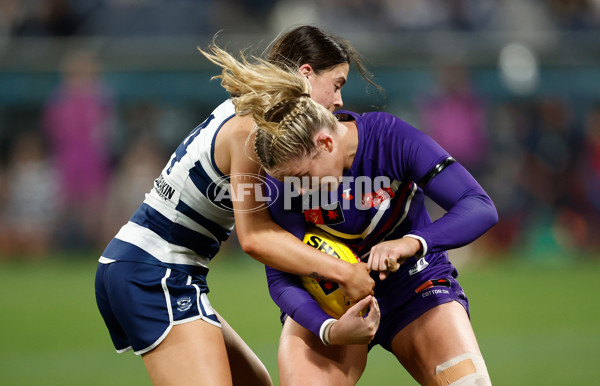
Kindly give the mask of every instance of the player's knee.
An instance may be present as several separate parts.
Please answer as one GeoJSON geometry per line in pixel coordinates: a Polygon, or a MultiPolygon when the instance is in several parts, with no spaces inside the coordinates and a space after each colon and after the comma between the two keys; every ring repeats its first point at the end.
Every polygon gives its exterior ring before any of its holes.
{"type": "Polygon", "coordinates": [[[466,353],[451,359],[437,366],[435,372],[436,374],[430,386],[491,386],[491,381],[484,361],[481,355],[473,353],[466,353]]]}

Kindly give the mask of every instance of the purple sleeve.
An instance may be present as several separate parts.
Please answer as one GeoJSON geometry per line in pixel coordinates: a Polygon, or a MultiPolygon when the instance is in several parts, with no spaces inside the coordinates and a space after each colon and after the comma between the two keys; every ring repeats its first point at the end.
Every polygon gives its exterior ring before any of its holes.
{"type": "Polygon", "coordinates": [[[302,326],[312,332],[318,337],[320,337],[320,329],[322,325],[326,320],[331,318],[318,304],[304,288],[301,283],[298,276],[282,272],[266,265],[266,269],[269,291],[272,299],[281,309],[285,313],[302,326]]]}
{"type": "MultiPolygon", "coordinates": [[[[285,313],[302,326],[320,337],[320,329],[325,320],[332,318],[325,312],[304,288],[298,276],[280,271],[266,265],[266,272],[269,290],[272,299],[281,309],[285,313]]],[[[278,197],[269,208],[274,222],[294,235],[302,241],[305,231],[305,224],[304,217],[301,213],[285,210],[282,197],[283,185],[281,182],[273,180],[273,182],[278,188],[280,193],[278,197]]]]}
{"type": "MultiPolygon", "coordinates": [[[[424,193],[448,212],[436,221],[414,229],[408,233],[420,237],[426,242],[427,252],[437,252],[460,247],[473,241],[484,233],[498,221],[497,211],[491,199],[479,184],[464,167],[457,162],[448,165],[423,186],[424,193]]],[[[387,157],[387,162],[393,175],[402,180],[420,181],[451,156],[430,137],[398,118],[385,114],[382,119],[387,122],[387,130],[383,130],[380,142],[386,151],[378,157],[387,157]]]]}
{"type": "Polygon", "coordinates": [[[305,223],[303,213],[299,210],[293,210],[293,203],[284,197],[289,189],[289,187],[284,186],[283,182],[277,180],[268,175],[267,176],[268,184],[277,188],[270,191],[270,198],[273,200],[269,207],[270,214],[274,222],[301,240],[303,239],[305,232],[305,223]]]}
{"type": "Polygon", "coordinates": [[[431,199],[448,212],[432,223],[410,232],[412,234],[421,237],[425,240],[429,252],[437,252],[460,247],[475,240],[497,223],[498,217],[496,209],[491,199],[466,169],[458,163],[453,163],[443,170],[426,185],[424,191],[431,199]]]}

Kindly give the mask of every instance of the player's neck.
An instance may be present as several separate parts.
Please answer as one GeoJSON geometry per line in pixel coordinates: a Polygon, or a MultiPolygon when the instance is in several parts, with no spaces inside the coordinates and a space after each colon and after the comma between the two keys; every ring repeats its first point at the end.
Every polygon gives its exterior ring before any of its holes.
{"type": "Polygon", "coordinates": [[[347,122],[341,122],[341,126],[345,129],[345,131],[342,136],[343,149],[344,153],[344,171],[349,170],[351,167],[354,161],[358,147],[358,132],[356,124],[352,120],[347,122]]]}

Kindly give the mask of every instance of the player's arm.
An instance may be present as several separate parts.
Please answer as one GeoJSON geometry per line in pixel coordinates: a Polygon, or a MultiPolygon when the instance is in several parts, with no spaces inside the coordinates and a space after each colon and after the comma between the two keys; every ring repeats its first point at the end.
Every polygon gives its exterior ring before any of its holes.
{"type": "MultiPolygon", "coordinates": [[[[244,195],[244,200],[233,200],[236,228],[240,244],[243,250],[252,257],[264,264],[280,270],[298,275],[326,279],[337,282],[344,293],[350,301],[356,301],[372,293],[374,283],[368,273],[366,264],[350,264],[323,253],[303,243],[293,235],[276,224],[272,219],[268,209],[254,210],[264,203],[258,202],[257,197],[251,195],[244,195]]],[[[225,149],[229,152],[230,166],[229,171],[231,175],[244,173],[257,175],[262,174],[259,165],[249,157],[256,159],[252,146],[252,139],[248,140],[248,136],[254,124],[250,118],[244,118],[243,124],[231,131],[225,143],[225,149]]],[[[245,189],[237,185],[244,182],[235,178],[231,178],[231,191],[236,192],[245,189]]],[[[254,182],[261,183],[259,179],[254,182]]]]}
{"type": "Polygon", "coordinates": [[[276,304],[290,317],[299,324],[319,337],[324,344],[368,344],[373,338],[379,325],[380,314],[376,299],[372,296],[366,297],[352,307],[338,320],[334,319],[325,312],[303,287],[298,276],[288,274],[267,266],[266,270],[270,295],[276,304]],[[360,312],[369,307],[369,314],[364,318],[360,312]]]}
{"type": "MultiPolygon", "coordinates": [[[[464,168],[456,163],[432,180],[425,189],[425,193],[435,202],[448,212],[432,223],[414,230],[401,239],[385,241],[373,247],[370,252],[369,263],[371,269],[382,271],[393,271],[406,259],[415,255],[420,256],[430,252],[437,252],[460,247],[477,239],[497,222],[498,218],[494,204],[486,193],[464,168]]],[[[382,272],[380,276],[385,279],[386,273],[382,272]]]]}
{"type": "Polygon", "coordinates": [[[455,161],[423,187],[425,194],[447,211],[442,217],[430,224],[415,230],[410,234],[420,238],[431,252],[437,252],[460,247],[475,240],[497,223],[498,219],[497,211],[493,202],[489,196],[480,185],[464,167],[455,161]]]}
{"type": "Polygon", "coordinates": [[[386,276],[385,271],[393,270],[407,258],[460,247],[477,239],[498,221],[497,211],[491,199],[479,184],[464,167],[457,162],[431,138],[407,124],[396,119],[392,121],[396,128],[389,131],[390,135],[385,141],[393,164],[389,169],[401,180],[411,180],[417,182],[427,196],[447,211],[445,215],[433,222],[413,230],[401,239],[382,242],[370,250],[369,267],[374,270],[382,271],[381,278],[386,276]]]}

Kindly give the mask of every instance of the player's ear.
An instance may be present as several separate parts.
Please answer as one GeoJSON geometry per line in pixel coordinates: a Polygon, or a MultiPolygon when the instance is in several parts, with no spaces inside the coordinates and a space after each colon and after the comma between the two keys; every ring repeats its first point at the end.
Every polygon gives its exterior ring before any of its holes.
{"type": "Polygon", "coordinates": [[[316,137],[316,142],[317,148],[319,151],[324,150],[330,152],[332,152],[334,148],[334,144],[333,137],[328,133],[324,131],[319,132],[316,137]]]}
{"type": "Polygon", "coordinates": [[[309,64],[305,64],[301,65],[298,71],[298,75],[304,77],[308,78],[309,76],[310,75],[314,73],[314,71],[311,65],[309,64]]]}

